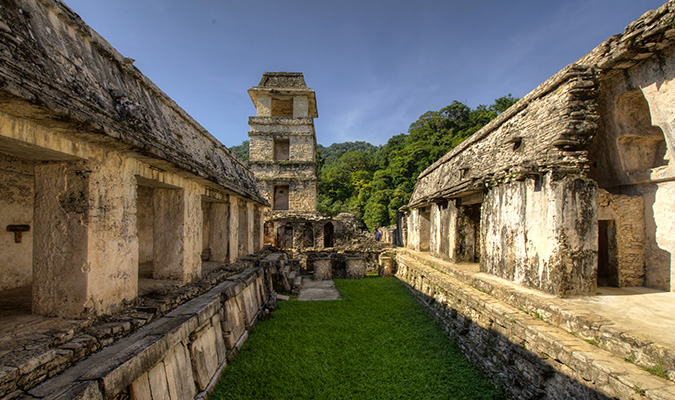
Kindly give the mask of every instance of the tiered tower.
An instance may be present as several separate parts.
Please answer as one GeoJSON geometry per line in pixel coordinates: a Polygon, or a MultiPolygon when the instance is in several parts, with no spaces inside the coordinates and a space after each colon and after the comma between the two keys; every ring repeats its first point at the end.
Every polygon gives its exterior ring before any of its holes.
{"type": "Polygon", "coordinates": [[[316,138],[313,118],[318,117],[316,105],[315,92],[306,86],[302,73],[282,72],[265,72],[258,86],[252,87],[248,92],[257,110],[257,115],[249,118],[249,165],[255,176],[261,193],[271,204],[273,215],[278,216],[285,214],[316,212],[317,173],[316,168],[316,138]]]}

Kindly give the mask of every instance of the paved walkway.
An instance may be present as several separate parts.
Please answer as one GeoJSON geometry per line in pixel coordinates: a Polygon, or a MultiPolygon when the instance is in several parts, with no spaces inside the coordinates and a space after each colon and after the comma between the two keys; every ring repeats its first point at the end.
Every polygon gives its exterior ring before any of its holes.
{"type": "Polygon", "coordinates": [[[340,300],[340,293],[336,288],[333,280],[329,280],[315,281],[306,277],[305,276],[297,301],[312,301],[335,300],[340,300]]]}

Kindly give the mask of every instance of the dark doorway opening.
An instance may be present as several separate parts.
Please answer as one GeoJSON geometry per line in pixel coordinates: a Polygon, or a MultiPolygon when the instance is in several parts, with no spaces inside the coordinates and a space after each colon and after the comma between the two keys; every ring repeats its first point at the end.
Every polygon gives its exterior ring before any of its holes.
{"type": "Polygon", "coordinates": [[[324,248],[333,247],[333,242],[334,228],[333,223],[329,222],[324,225],[324,248]]]}
{"type": "Polygon", "coordinates": [[[597,282],[598,286],[609,286],[618,287],[619,282],[618,275],[618,265],[616,235],[616,228],[614,220],[598,220],[598,259],[597,282]]]}

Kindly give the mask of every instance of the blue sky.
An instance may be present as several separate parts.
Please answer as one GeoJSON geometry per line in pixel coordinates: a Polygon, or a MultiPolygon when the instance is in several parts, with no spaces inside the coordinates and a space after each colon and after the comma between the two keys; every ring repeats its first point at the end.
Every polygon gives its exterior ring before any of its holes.
{"type": "Polygon", "coordinates": [[[659,7],[665,0],[386,0],[348,0],[332,1],[310,0],[114,0],[64,0],[67,4],[121,53],[136,60],[135,65],[202,125],[227,146],[237,145],[248,138],[248,118],[256,112],[246,91],[257,85],[264,71],[304,72],[306,84],[316,92],[319,117],[315,121],[318,142],[326,146],[338,142],[364,140],[377,145],[385,143],[392,136],[404,132],[423,112],[439,109],[457,100],[474,107],[510,93],[517,97],[523,96],[568,64],[574,62],[611,35],[623,32],[625,26],[648,10],[659,7]]]}

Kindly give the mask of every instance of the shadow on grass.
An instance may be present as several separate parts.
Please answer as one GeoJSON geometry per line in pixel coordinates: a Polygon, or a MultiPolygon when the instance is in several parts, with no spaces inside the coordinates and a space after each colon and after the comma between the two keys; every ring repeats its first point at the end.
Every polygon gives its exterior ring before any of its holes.
{"type": "Polygon", "coordinates": [[[293,301],[282,303],[271,319],[258,325],[245,345],[225,371],[209,400],[226,399],[402,399],[500,399],[505,398],[483,374],[466,360],[455,343],[450,340],[406,289],[403,283],[395,278],[381,278],[370,277],[360,280],[335,280],[342,297],[342,301],[303,302],[293,301]]]}

